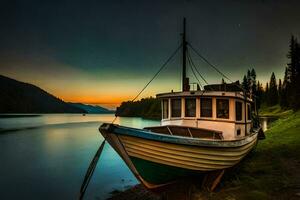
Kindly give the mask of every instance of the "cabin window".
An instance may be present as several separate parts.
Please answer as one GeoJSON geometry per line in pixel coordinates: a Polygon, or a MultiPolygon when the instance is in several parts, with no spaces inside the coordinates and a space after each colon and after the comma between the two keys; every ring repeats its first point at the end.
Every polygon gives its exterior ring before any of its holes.
{"type": "Polygon", "coordinates": [[[229,100],[227,99],[217,99],[217,118],[222,118],[229,119],[229,100]]]}
{"type": "Polygon", "coordinates": [[[236,110],[235,108],[236,116],[236,121],[241,121],[242,119],[242,102],[237,101],[235,102],[235,106],[236,110]]]}
{"type": "Polygon", "coordinates": [[[200,107],[200,116],[203,117],[212,117],[212,98],[201,98],[200,103],[201,104],[200,107]]]}
{"type": "Polygon", "coordinates": [[[248,110],[247,115],[247,120],[251,120],[251,105],[249,104],[247,104],[247,112],[248,110]]]}
{"type": "Polygon", "coordinates": [[[181,99],[171,99],[171,116],[174,117],[181,117],[181,99]]]}
{"type": "Polygon", "coordinates": [[[169,102],[168,104],[168,99],[164,99],[162,102],[163,106],[163,119],[167,119],[169,114],[169,106],[168,108],[169,104],[168,106],[169,102]]]}
{"type": "Polygon", "coordinates": [[[188,117],[195,117],[196,115],[196,98],[186,98],[185,101],[185,116],[188,117]]]}

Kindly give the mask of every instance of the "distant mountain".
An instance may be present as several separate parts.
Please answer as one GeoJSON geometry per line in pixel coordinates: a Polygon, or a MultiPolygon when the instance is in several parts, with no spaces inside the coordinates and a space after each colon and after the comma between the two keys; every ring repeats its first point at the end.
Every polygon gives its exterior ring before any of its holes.
{"type": "Polygon", "coordinates": [[[81,109],[86,111],[87,113],[96,114],[109,113],[113,113],[116,111],[110,110],[109,110],[100,106],[86,105],[87,104],[77,103],[68,103],[71,105],[75,107],[77,107],[81,109]]]}
{"type": "Polygon", "coordinates": [[[86,111],[77,107],[73,106],[50,94],[38,87],[34,85],[22,82],[0,75],[0,113],[86,113],[86,111]]]}

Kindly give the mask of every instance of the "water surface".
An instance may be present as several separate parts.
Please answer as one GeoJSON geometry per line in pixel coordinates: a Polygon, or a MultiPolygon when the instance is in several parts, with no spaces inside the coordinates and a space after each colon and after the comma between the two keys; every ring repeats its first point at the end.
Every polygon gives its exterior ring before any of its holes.
{"type": "MultiPolygon", "coordinates": [[[[88,115],[84,116],[76,114],[51,114],[32,117],[0,118],[0,187],[1,199],[76,199],[84,176],[90,162],[103,139],[98,130],[99,126],[104,122],[111,122],[114,116],[110,114],[98,115],[88,115]]],[[[103,152],[86,193],[86,199],[106,199],[113,190],[123,190],[138,183],[122,160],[110,146],[106,144],[103,152]]],[[[147,126],[158,125],[159,121],[146,120],[138,118],[119,118],[116,123],[132,127],[141,128],[147,126]]]]}

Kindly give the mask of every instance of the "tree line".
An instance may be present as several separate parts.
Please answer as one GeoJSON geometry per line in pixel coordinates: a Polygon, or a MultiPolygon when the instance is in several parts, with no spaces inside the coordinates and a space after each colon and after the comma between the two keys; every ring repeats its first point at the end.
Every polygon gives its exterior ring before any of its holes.
{"type": "Polygon", "coordinates": [[[147,97],[149,98],[144,98],[140,100],[132,102],[133,101],[122,102],[120,106],[116,109],[116,113],[115,114],[116,116],[131,117],[141,117],[151,119],[160,119],[161,117],[161,105],[159,100],[155,98],[151,97],[147,97]]]}
{"type": "MultiPolygon", "coordinates": [[[[257,108],[258,109],[263,105],[268,106],[272,106],[280,104],[281,108],[286,109],[300,110],[300,46],[298,42],[296,37],[291,36],[287,57],[289,60],[286,67],[283,82],[280,78],[277,82],[277,80],[274,72],[272,72],[269,83],[268,81],[265,86],[259,81],[257,79],[257,75],[255,69],[249,69],[243,78],[241,85],[247,95],[255,97],[257,108]]],[[[160,119],[161,115],[161,109],[160,102],[158,99],[150,97],[151,98],[145,98],[135,102],[127,101],[129,102],[124,102],[117,108],[116,113],[117,116],[140,117],[158,119],[160,119]]],[[[225,82],[222,78],[222,84],[225,84],[225,82]]]]}
{"type": "Polygon", "coordinates": [[[276,77],[274,72],[271,73],[270,81],[266,83],[265,88],[263,86],[260,82],[256,80],[256,73],[254,69],[248,70],[246,75],[243,77],[242,86],[246,93],[254,96],[256,100],[257,105],[258,109],[263,103],[267,106],[272,106],[278,104],[284,109],[288,109],[299,110],[300,108],[300,46],[298,42],[296,37],[291,36],[287,57],[289,60],[286,67],[283,82],[280,78],[277,83],[276,77]]]}

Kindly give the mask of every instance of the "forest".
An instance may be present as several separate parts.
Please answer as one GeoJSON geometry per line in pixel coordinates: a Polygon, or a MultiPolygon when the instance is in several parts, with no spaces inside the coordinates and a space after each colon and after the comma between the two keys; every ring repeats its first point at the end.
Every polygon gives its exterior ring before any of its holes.
{"type": "Polygon", "coordinates": [[[271,73],[270,82],[269,80],[264,87],[261,82],[256,80],[256,73],[254,69],[248,70],[247,74],[243,77],[242,86],[248,93],[253,94],[256,98],[258,109],[262,106],[273,106],[279,104],[281,108],[285,110],[289,109],[293,109],[295,111],[300,109],[300,103],[299,99],[300,95],[300,46],[297,40],[294,36],[291,36],[289,47],[289,52],[287,53],[287,57],[289,61],[286,66],[283,80],[279,79],[277,82],[276,76],[274,72],[271,73]]]}

